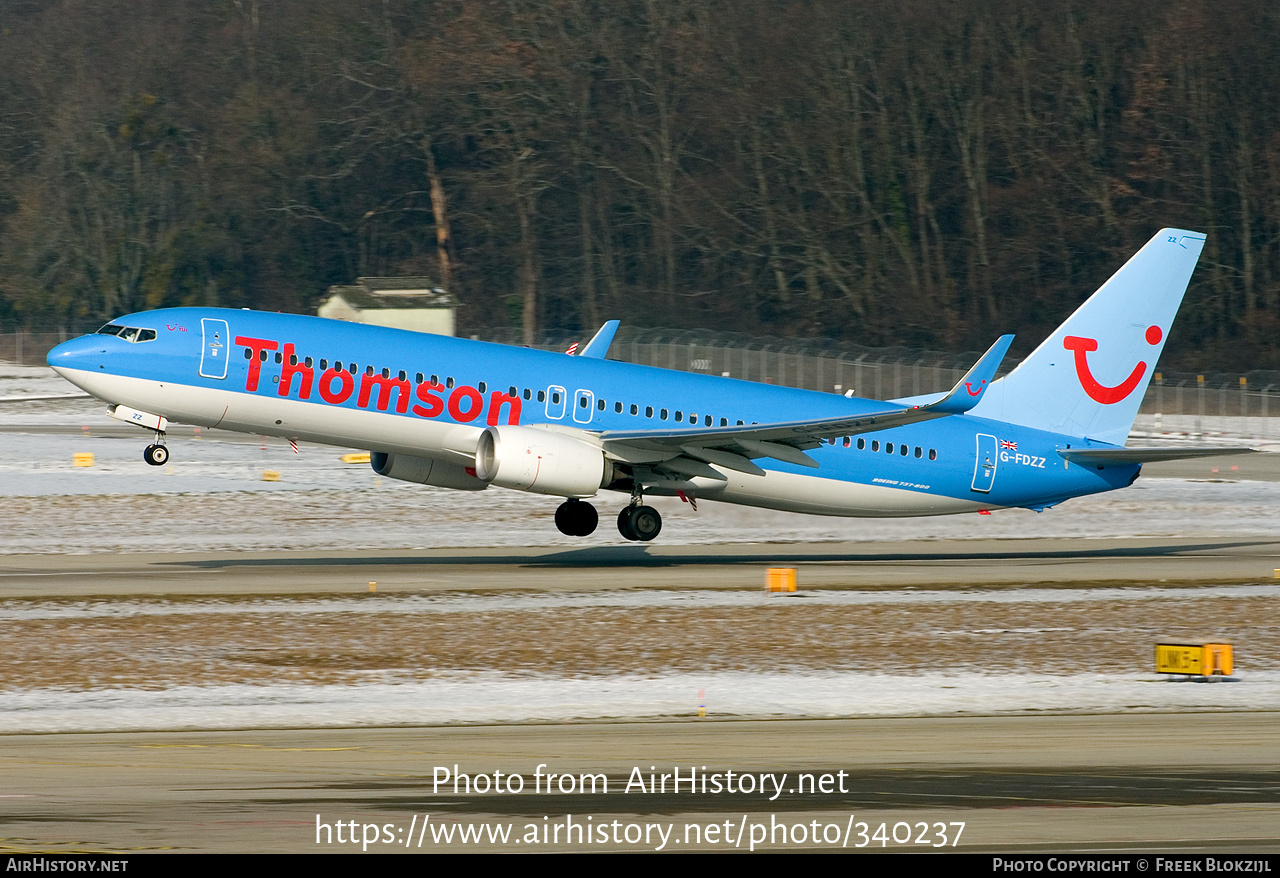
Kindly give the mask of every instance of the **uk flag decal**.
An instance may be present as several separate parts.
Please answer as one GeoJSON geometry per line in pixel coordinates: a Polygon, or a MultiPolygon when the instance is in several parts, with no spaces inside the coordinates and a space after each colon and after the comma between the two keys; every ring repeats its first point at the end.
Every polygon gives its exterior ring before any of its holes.
{"type": "Polygon", "coordinates": [[[1001,449],[1008,450],[1017,450],[1017,443],[1013,441],[1003,440],[1000,443],[1001,449]]]}

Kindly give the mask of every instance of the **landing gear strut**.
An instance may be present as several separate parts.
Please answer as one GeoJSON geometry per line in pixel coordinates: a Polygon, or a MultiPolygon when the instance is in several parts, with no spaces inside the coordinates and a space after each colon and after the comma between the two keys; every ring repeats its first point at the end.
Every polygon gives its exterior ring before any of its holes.
{"type": "Polygon", "coordinates": [[[569,499],[560,505],[555,512],[555,524],[562,534],[574,536],[586,536],[592,533],[596,529],[598,521],[598,514],[592,505],[576,499],[569,499]]]}
{"type": "Polygon", "coordinates": [[[638,483],[633,491],[630,505],[622,509],[618,516],[617,522],[618,530],[623,537],[632,541],[651,541],[659,534],[662,525],[661,518],[656,509],[643,505],[642,488],[638,483]]]}

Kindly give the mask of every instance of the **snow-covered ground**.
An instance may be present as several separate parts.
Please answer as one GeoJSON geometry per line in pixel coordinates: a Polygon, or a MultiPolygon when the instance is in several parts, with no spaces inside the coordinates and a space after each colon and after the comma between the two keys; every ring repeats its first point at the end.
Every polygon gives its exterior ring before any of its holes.
{"type": "Polygon", "coordinates": [[[452,674],[422,682],[365,681],[355,685],[234,685],[215,687],[180,686],[162,690],[110,689],[87,691],[27,690],[4,692],[0,732],[22,732],[331,727],[651,719],[697,716],[701,705],[709,718],[858,717],[931,715],[1202,710],[1280,710],[1280,672],[1258,672],[1237,683],[1200,684],[1162,679],[1155,675],[979,673],[934,672],[908,676],[831,672],[686,674],[576,678],[522,677],[485,672],[452,674]]]}

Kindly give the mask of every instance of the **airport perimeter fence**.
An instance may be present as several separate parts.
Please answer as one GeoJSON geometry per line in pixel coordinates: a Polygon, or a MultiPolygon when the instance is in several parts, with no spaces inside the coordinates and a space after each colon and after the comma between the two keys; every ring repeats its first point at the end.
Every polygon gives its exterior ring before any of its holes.
{"type": "MultiPolygon", "coordinates": [[[[871,348],[819,340],[763,338],[744,334],[669,330],[630,330],[622,328],[611,347],[609,358],[638,364],[835,393],[853,392],[857,396],[879,399],[897,399],[950,390],[981,355],[981,350],[956,354],[900,347],[871,348]]],[[[1218,434],[1246,438],[1280,440],[1280,370],[1255,370],[1244,373],[1209,372],[1203,374],[1156,371],[1145,396],[1134,431],[1168,435],[1218,434]]],[[[533,347],[563,352],[573,343],[585,344],[590,336],[565,332],[545,334],[533,347]]],[[[477,337],[507,344],[522,344],[520,330],[497,330],[477,337]]],[[[1019,364],[1017,359],[1006,358],[999,374],[1006,374],[1019,364]]]]}
{"type": "MultiPolygon", "coordinates": [[[[902,398],[949,390],[982,353],[977,351],[957,354],[904,348],[870,348],[816,340],[764,338],[735,333],[631,329],[623,328],[613,342],[609,358],[638,364],[834,393],[852,392],[858,396],[880,399],[902,398]]],[[[1244,373],[1173,373],[1159,370],[1147,390],[1135,430],[1154,434],[1193,435],[1217,434],[1280,441],[1280,371],[1256,370],[1244,373]]],[[[0,333],[0,361],[33,365],[43,364],[48,350],[70,336],[65,331],[0,333]]],[[[572,343],[586,344],[590,336],[563,332],[544,335],[532,347],[564,353],[572,343]]],[[[522,344],[520,330],[490,330],[473,338],[515,345],[522,344]]],[[[1002,375],[1017,365],[1017,360],[1005,359],[1002,375]]]]}

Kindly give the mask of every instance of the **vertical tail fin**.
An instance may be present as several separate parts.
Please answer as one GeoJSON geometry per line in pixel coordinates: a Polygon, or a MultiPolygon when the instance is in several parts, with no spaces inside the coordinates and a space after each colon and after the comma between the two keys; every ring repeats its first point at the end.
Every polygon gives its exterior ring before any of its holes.
{"type": "Polygon", "coordinates": [[[995,382],[970,414],[1119,445],[1124,445],[1205,241],[1203,233],[1174,229],[1161,230],[1010,374],[995,382]]]}

